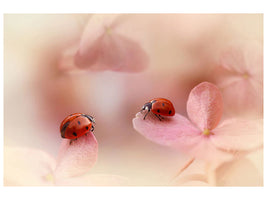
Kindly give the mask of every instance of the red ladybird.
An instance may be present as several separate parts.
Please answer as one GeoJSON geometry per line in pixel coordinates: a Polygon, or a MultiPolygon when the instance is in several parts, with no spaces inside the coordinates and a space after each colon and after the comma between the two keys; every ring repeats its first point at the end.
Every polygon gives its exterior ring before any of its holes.
{"type": "Polygon", "coordinates": [[[93,131],[94,129],[94,125],[93,127],[92,123],[95,123],[94,119],[92,116],[80,113],[75,113],[66,117],[61,123],[60,127],[61,137],[64,138],[71,139],[73,140],[78,138],[84,135],[90,131],[93,131]]]}
{"type": "Polygon", "coordinates": [[[149,101],[150,102],[145,103],[141,110],[147,110],[147,112],[144,117],[143,119],[145,120],[146,116],[151,110],[160,121],[163,118],[160,116],[171,116],[175,115],[175,110],[173,106],[172,102],[167,99],[163,98],[155,98],[149,101]]]}

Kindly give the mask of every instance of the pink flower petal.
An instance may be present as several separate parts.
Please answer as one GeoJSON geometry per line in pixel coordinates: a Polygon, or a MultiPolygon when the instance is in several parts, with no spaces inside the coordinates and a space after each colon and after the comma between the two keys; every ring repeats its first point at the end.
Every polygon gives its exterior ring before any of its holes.
{"type": "Polygon", "coordinates": [[[230,162],[227,162],[223,164],[216,169],[216,173],[217,185],[220,186],[263,186],[263,174],[257,169],[256,165],[252,161],[247,158],[242,157],[244,158],[238,159],[236,159],[230,162]]]}
{"type": "Polygon", "coordinates": [[[90,20],[81,40],[80,46],[75,56],[74,62],[78,67],[83,69],[98,70],[107,70],[127,72],[139,72],[145,69],[148,65],[148,57],[144,50],[138,42],[133,40],[129,37],[124,36],[116,32],[116,29],[119,29],[119,23],[117,23],[118,18],[112,14],[111,20],[109,15],[107,16],[101,17],[100,16],[101,20],[95,20],[99,17],[97,15],[90,20]]]}
{"type": "Polygon", "coordinates": [[[112,29],[116,28],[117,22],[121,16],[117,14],[95,14],[91,16],[88,23],[87,23],[81,36],[79,47],[80,51],[80,53],[84,54],[88,49],[88,47],[92,46],[107,30],[107,29],[112,28],[112,29]]]}
{"type": "Polygon", "coordinates": [[[218,72],[215,74],[218,87],[221,89],[225,105],[225,110],[230,113],[239,114],[262,114],[263,108],[263,51],[262,46],[258,43],[248,43],[248,41],[242,41],[242,43],[237,43],[233,44],[224,51],[221,55],[219,63],[220,68],[218,68],[218,72]],[[235,101],[232,100],[234,96],[235,101]]]}
{"type": "Polygon", "coordinates": [[[179,177],[175,180],[173,181],[171,185],[175,186],[210,186],[207,181],[207,179],[206,175],[198,173],[191,173],[191,174],[179,177]]]}
{"type": "Polygon", "coordinates": [[[80,44],[77,42],[73,44],[73,45],[62,51],[61,56],[59,59],[58,64],[58,66],[59,70],[64,71],[69,71],[73,72],[75,70],[79,70],[75,64],[74,61],[74,57],[79,48],[78,44],[80,44]]]}
{"type": "Polygon", "coordinates": [[[144,114],[139,112],[133,120],[133,125],[136,130],[145,137],[150,140],[159,144],[169,146],[174,146],[178,148],[185,148],[186,150],[197,144],[201,139],[200,135],[201,131],[194,127],[190,121],[184,117],[176,113],[173,117],[165,117],[163,121],[160,121],[151,113],[147,116],[145,120],[143,120],[144,114]]]}
{"type": "Polygon", "coordinates": [[[239,41],[234,44],[230,45],[227,49],[222,52],[220,59],[220,63],[222,67],[236,75],[240,75],[247,74],[253,76],[257,76],[262,83],[263,78],[262,74],[263,70],[263,48],[261,44],[257,42],[251,42],[253,43],[246,41],[239,41]]]}
{"type": "Polygon", "coordinates": [[[9,186],[44,186],[53,185],[53,171],[55,167],[56,163],[55,159],[45,152],[41,150],[35,149],[14,147],[4,147],[4,185],[9,186]]]}
{"type": "Polygon", "coordinates": [[[120,176],[116,175],[106,174],[87,174],[85,175],[80,176],[64,179],[63,179],[58,182],[57,181],[57,185],[64,186],[125,186],[129,185],[129,180],[125,177],[120,176]]]}
{"type": "Polygon", "coordinates": [[[96,139],[94,135],[90,132],[88,134],[81,137],[74,141],[70,144],[70,140],[66,139],[63,139],[59,152],[56,169],[55,170],[55,174],[56,178],[69,177],[80,175],[85,173],[89,171],[90,169],[95,163],[97,159],[98,148],[98,144],[96,139]]]}
{"type": "Polygon", "coordinates": [[[204,82],[200,84],[193,88],[189,95],[189,97],[187,103],[187,110],[189,118],[202,130],[207,129],[211,130],[215,128],[219,122],[221,118],[223,110],[223,103],[221,94],[218,88],[213,84],[206,82],[204,82]]]}
{"type": "MultiPolygon", "coordinates": [[[[242,114],[246,113],[250,114],[256,112],[257,116],[263,112],[263,86],[262,84],[258,84],[252,79],[246,79],[242,77],[237,77],[235,82],[229,83],[226,87],[222,88],[220,83],[221,90],[223,95],[225,108],[226,111],[232,113],[237,114],[241,113],[242,114]],[[234,97],[234,102],[233,100],[234,97]]],[[[226,84],[226,80],[231,78],[228,78],[224,80],[226,84]]]]}
{"type": "Polygon", "coordinates": [[[192,156],[198,159],[200,159],[206,161],[206,162],[211,164],[214,168],[220,164],[226,161],[229,161],[233,159],[233,157],[231,154],[224,152],[217,148],[216,147],[211,141],[211,139],[213,136],[214,135],[210,135],[210,137],[208,137],[201,135],[202,138],[200,142],[193,146],[192,147],[187,153],[192,156]]]}
{"type": "Polygon", "coordinates": [[[253,150],[253,149],[261,147],[263,144],[263,132],[262,128],[263,128],[262,120],[247,120],[233,119],[229,119],[220,124],[220,125],[213,130],[214,134],[212,138],[211,136],[211,141],[213,142],[216,147],[223,149],[227,151],[246,151],[253,150]]]}
{"type": "Polygon", "coordinates": [[[230,154],[222,151],[216,148],[216,146],[209,140],[213,135],[208,136],[203,135],[201,131],[197,128],[188,120],[184,117],[176,113],[173,117],[166,118],[162,121],[160,121],[153,115],[148,115],[144,121],[143,118],[144,114],[140,113],[137,113],[136,118],[133,119],[133,126],[137,131],[148,139],[152,141],[161,145],[169,146],[185,152],[195,158],[207,161],[215,166],[225,161],[231,160],[234,157],[230,154]]]}

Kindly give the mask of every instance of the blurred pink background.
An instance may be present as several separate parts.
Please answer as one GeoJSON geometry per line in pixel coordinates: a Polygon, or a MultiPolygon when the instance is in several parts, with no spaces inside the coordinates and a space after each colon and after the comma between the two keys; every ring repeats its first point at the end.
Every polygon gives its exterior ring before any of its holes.
{"type": "MultiPolygon", "coordinates": [[[[133,185],[166,185],[189,158],[188,156],[174,150],[150,142],[133,129],[132,120],[145,102],[155,97],[162,97],[170,99],[174,105],[176,112],[186,116],[186,103],[189,93],[194,86],[203,81],[208,81],[213,83],[217,81],[214,71],[218,64],[219,55],[227,46],[239,41],[243,44],[258,43],[263,45],[263,14],[142,14],[122,15],[122,21],[120,27],[120,32],[140,43],[147,54],[149,59],[149,65],[141,72],[133,73],[109,71],[67,70],[61,66],[62,55],[64,51],[79,41],[85,26],[93,15],[81,14],[5,14],[4,19],[4,147],[28,147],[40,149],[56,157],[62,140],[59,130],[60,123],[69,114],[79,112],[94,116],[96,121],[95,134],[99,144],[98,162],[89,173],[99,173],[114,174],[127,177],[132,180],[133,185]]],[[[229,166],[229,171],[223,171],[218,176],[224,176],[223,181],[218,180],[218,185],[263,185],[263,166],[262,149],[248,155],[248,157],[229,166]],[[240,177],[245,171],[246,175],[240,181],[240,177]]],[[[225,108],[224,117],[231,116],[258,118],[262,118],[262,104],[257,111],[248,113],[238,112],[225,108]]],[[[202,161],[196,161],[185,173],[201,172],[205,170],[202,161]]],[[[199,181],[185,184],[188,185],[203,185],[199,181]]],[[[5,168],[5,174],[10,169],[5,168]]]]}

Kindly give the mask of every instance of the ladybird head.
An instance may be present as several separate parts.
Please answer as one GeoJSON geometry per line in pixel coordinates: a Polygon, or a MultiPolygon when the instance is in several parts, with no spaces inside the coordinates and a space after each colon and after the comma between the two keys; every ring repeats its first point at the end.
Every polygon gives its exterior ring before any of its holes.
{"type": "Polygon", "coordinates": [[[142,112],[142,110],[146,110],[150,111],[152,107],[152,103],[150,102],[148,102],[144,104],[141,110],[142,112]]]}

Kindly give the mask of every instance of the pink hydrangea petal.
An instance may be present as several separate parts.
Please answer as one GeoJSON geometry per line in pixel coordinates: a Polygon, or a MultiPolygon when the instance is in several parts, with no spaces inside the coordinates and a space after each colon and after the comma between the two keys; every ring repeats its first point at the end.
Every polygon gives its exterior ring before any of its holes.
{"type": "Polygon", "coordinates": [[[107,70],[127,72],[138,72],[144,70],[148,65],[148,57],[146,53],[143,49],[140,43],[128,37],[118,34],[117,30],[120,24],[123,20],[124,15],[94,15],[90,20],[87,26],[81,39],[80,45],[74,59],[75,64],[80,68],[84,69],[97,70],[107,70]]]}
{"type": "Polygon", "coordinates": [[[90,132],[88,132],[88,134],[81,137],[74,141],[70,144],[70,140],[68,139],[63,139],[59,152],[56,169],[55,170],[55,175],[57,179],[59,178],[70,177],[80,175],[85,173],[89,171],[90,169],[95,163],[97,159],[98,148],[98,144],[96,139],[94,135],[90,132]]]}
{"type": "Polygon", "coordinates": [[[78,70],[78,69],[74,62],[74,57],[76,53],[77,52],[79,47],[78,43],[79,42],[75,43],[71,46],[67,48],[61,53],[61,57],[59,58],[58,65],[59,70],[64,71],[71,71],[78,70]]]}
{"type": "Polygon", "coordinates": [[[214,136],[212,135],[209,136],[211,137],[201,136],[202,138],[200,142],[193,146],[192,147],[187,153],[195,158],[203,160],[212,165],[212,167],[215,167],[222,163],[233,159],[233,157],[231,154],[224,152],[217,148],[216,147],[211,141],[211,138],[214,136]]]}
{"type": "Polygon", "coordinates": [[[255,41],[251,42],[245,41],[238,41],[233,44],[229,45],[227,49],[226,49],[221,53],[220,62],[221,66],[230,72],[231,72],[236,75],[248,74],[253,76],[257,76],[261,81],[262,83],[262,78],[263,68],[263,48],[261,44],[255,41]]]}
{"type": "Polygon", "coordinates": [[[250,120],[232,119],[228,119],[230,120],[226,120],[213,130],[215,136],[211,138],[211,140],[214,144],[217,147],[223,149],[227,151],[248,151],[262,146],[263,144],[263,127],[262,120],[250,120]]]}
{"type": "Polygon", "coordinates": [[[88,22],[85,27],[81,37],[79,46],[79,50],[81,54],[85,54],[85,52],[87,52],[89,47],[93,45],[107,30],[109,28],[115,29],[118,24],[117,21],[119,21],[120,15],[116,14],[95,14],[91,16],[88,22]]]}
{"type": "Polygon", "coordinates": [[[179,177],[175,180],[173,181],[171,185],[175,186],[210,186],[207,181],[207,178],[205,174],[196,173],[193,173],[179,177]]]}
{"type": "Polygon", "coordinates": [[[100,37],[83,53],[79,50],[75,56],[75,64],[79,67],[84,69],[99,70],[107,70],[129,72],[138,72],[144,70],[148,65],[148,56],[139,44],[131,39],[119,34],[113,32],[109,34],[105,33],[100,37]]]}
{"type": "MultiPolygon", "coordinates": [[[[233,157],[231,154],[223,152],[216,148],[212,142],[211,144],[210,137],[206,136],[187,119],[179,114],[176,114],[172,117],[166,118],[162,121],[160,121],[153,115],[148,115],[144,121],[143,119],[144,113],[137,113],[136,118],[133,119],[133,125],[136,130],[145,137],[150,140],[156,143],[163,145],[169,146],[183,151],[189,155],[195,158],[203,160],[211,163],[215,166],[225,161],[231,160],[233,157]]],[[[210,135],[211,137],[214,135],[210,135]]]]}
{"type": "Polygon", "coordinates": [[[185,150],[189,149],[193,146],[197,144],[201,139],[200,135],[201,131],[194,127],[190,121],[186,118],[176,113],[173,117],[166,118],[162,121],[160,121],[151,113],[147,116],[145,120],[143,120],[144,114],[139,112],[133,120],[133,127],[142,135],[148,139],[156,143],[163,145],[181,148],[185,150]]]}
{"type": "Polygon", "coordinates": [[[215,128],[219,122],[221,118],[223,110],[223,103],[221,94],[218,88],[213,84],[207,82],[203,82],[191,90],[187,103],[187,109],[188,115],[192,122],[193,122],[202,130],[207,129],[211,130],[215,128]]]}
{"type": "Polygon", "coordinates": [[[237,77],[238,81],[230,83],[223,88],[222,87],[222,92],[224,100],[225,108],[226,111],[231,113],[234,112],[235,114],[248,112],[249,113],[262,113],[263,109],[263,91],[262,84],[258,84],[254,80],[250,79],[245,79],[241,77],[237,77]],[[234,97],[234,102],[233,100],[234,97]]]}
{"type": "Polygon", "coordinates": [[[257,168],[255,164],[249,159],[244,157],[240,159],[236,159],[230,162],[227,162],[223,164],[216,169],[216,178],[217,186],[263,186],[263,175],[257,168]]]}
{"type": "Polygon", "coordinates": [[[120,176],[116,175],[106,174],[88,174],[80,176],[64,179],[62,179],[57,182],[57,185],[64,186],[125,186],[129,185],[129,180],[125,177],[120,176]]]}
{"type": "Polygon", "coordinates": [[[226,51],[222,52],[220,60],[221,60],[220,62],[222,67],[231,72],[235,72],[241,74],[245,73],[247,72],[245,60],[244,56],[242,52],[241,47],[236,47],[230,46],[226,51]]]}
{"type": "Polygon", "coordinates": [[[36,149],[15,147],[4,147],[4,185],[9,186],[44,186],[53,185],[53,171],[55,167],[56,163],[55,159],[44,151],[36,149]]]}

